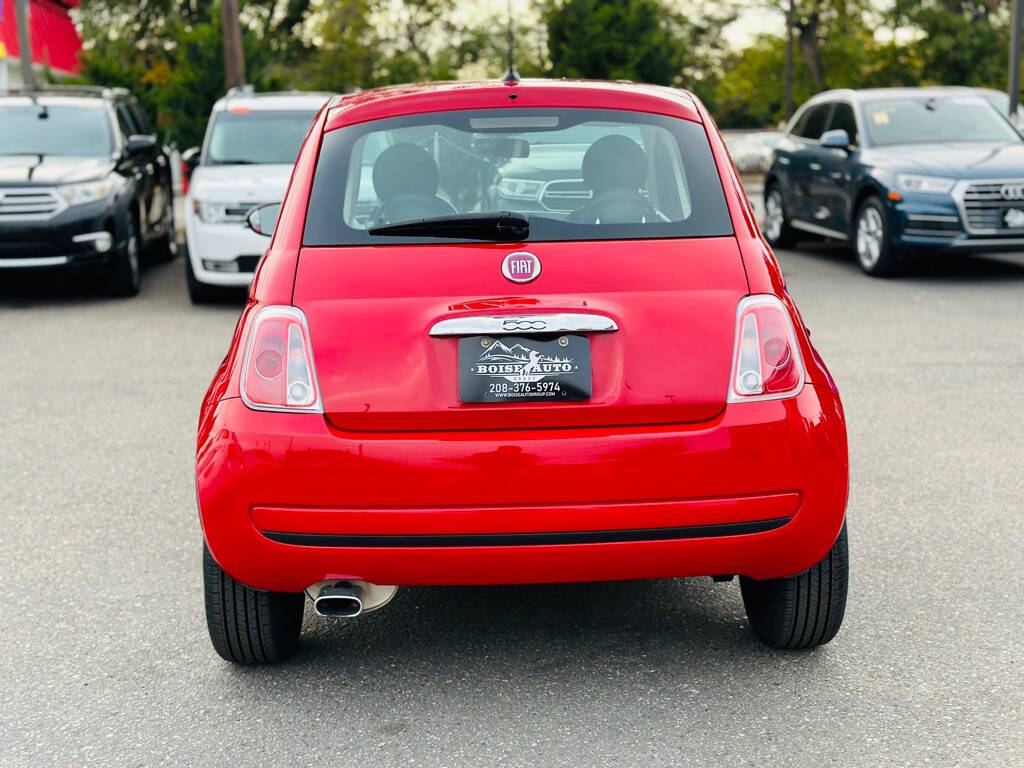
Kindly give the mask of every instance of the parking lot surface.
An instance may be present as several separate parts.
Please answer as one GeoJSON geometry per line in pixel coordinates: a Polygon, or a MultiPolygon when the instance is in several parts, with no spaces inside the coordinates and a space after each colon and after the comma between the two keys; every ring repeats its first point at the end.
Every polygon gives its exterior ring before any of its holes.
{"type": "Polygon", "coordinates": [[[510,588],[421,588],[401,590],[391,606],[351,622],[329,623],[307,613],[303,648],[295,659],[274,668],[237,669],[214,655],[206,635],[200,584],[200,539],[192,475],[195,420],[205,387],[227,346],[240,305],[196,309],[187,302],[181,260],[145,272],[142,296],[128,301],[96,298],[70,283],[8,281],[0,283],[0,488],[3,492],[0,547],[0,766],[47,765],[760,766],[1004,766],[1024,764],[1022,501],[1024,497],[1024,344],[1020,331],[1024,297],[1024,258],[942,260],[899,280],[877,281],[860,275],[846,249],[817,246],[779,255],[792,290],[845,399],[851,442],[851,590],[845,625],[831,645],[812,652],[775,652],[759,646],[747,626],[737,584],[698,580],[510,588]]]}

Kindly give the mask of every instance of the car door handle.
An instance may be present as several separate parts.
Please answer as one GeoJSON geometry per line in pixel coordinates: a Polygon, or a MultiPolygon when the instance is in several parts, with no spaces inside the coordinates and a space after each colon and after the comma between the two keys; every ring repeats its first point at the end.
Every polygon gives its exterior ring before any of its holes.
{"type": "Polygon", "coordinates": [[[812,162],[809,164],[809,168],[814,171],[818,171],[822,170],[822,165],[816,162],[812,162]]]}

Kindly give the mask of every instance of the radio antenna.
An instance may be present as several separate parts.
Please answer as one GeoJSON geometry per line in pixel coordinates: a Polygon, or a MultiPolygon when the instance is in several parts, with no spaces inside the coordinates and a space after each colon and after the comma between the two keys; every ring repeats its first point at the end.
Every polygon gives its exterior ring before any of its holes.
{"type": "Polygon", "coordinates": [[[508,53],[508,68],[502,79],[503,83],[514,84],[520,82],[520,76],[515,67],[515,40],[512,9],[512,0],[507,0],[507,31],[508,53]]]}

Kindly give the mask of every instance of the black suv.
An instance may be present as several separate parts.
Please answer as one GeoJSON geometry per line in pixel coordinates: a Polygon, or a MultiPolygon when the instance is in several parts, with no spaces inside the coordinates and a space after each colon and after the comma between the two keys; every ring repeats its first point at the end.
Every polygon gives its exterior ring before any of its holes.
{"type": "Polygon", "coordinates": [[[171,166],[167,150],[159,144],[148,120],[133,97],[124,89],[65,87],[0,95],[0,273],[6,270],[72,268],[98,272],[108,293],[125,296],[138,294],[140,283],[140,258],[144,248],[155,260],[172,259],[176,251],[171,166]]]}

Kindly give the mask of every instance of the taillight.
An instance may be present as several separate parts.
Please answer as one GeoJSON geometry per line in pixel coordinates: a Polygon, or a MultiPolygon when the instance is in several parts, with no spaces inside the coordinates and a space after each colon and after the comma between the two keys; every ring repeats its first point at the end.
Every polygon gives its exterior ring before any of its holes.
{"type": "Polygon", "coordinates": [[[241,384],[242,399],[249,407],[258,410],[283,411],[322,412],[322,408],[315,371],[308,327],[304,314],[299,309],[289,306],[268,306],[259,310],[254,317],[249,333],[243,365],[241,384]]]}
{"type": "Polygon", "coordinates": [[[737,318],[737,339],[734,354],[729,396],[729,402],[776,399],[794,396],[802,389],[805,373],[793,324],[789,313],[785,306],[777,297],[769,295],[754,295],[743,298],[739,304],[737,318]]]}

